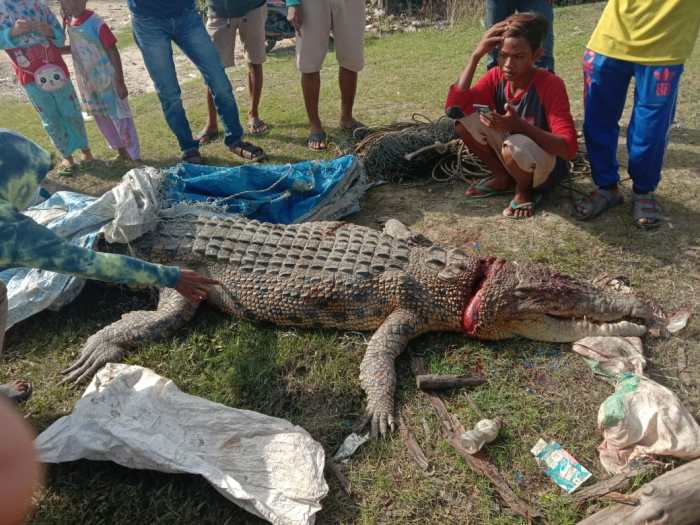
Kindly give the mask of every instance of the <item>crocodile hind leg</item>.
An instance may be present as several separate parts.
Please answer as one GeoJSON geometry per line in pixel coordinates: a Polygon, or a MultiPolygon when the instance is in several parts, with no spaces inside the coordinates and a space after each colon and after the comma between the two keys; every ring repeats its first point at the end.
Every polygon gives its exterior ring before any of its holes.
{"type": "Polygon", "coordinates": [[[158,305],[156,311],[133,311],[123,315],[120,319],[89,337],[78,359],[62,373],[68,374],[60,383],[72,382],[76,385],[88,380],[103,366],[109,362],[118,362],[129,349],[143,342],[166,337],[191,319],[196,311],[198,305],[191,303],[173,289],[161,289],[158,305]]]}
{"type": "Polygon", "coordinates": [[[394,394],[396,379],[394,360],[405,348],[410,340],[421,333],[422,324],[414,313],[407,310],[400,309],[394,311],[388,316],[369,341],[366,353],[360,366],[360,377],[361,385],[367,396],[367,413],[371,418],[371,437],[375,437],[380,433],[383,437],[389,429],[394,430],[393,412],[394,408],[394,394]]]}

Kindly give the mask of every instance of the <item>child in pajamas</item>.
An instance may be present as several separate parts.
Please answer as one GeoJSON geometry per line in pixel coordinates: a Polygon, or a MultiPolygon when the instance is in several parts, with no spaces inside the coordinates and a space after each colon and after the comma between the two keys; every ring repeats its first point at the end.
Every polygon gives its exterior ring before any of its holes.
{"type": "Polygon", "coordinates": [[[97,125],[111,148],[119,152],[115,160],[140,160],[139,142],[127,98],[128,92],[124,80],[120,56],[116,46],[116,39],[109,27],[97,14],[86,8],[86,0],[60,0],[68,35],[70,39],[70,48],[76,73],[76,77],[82,103],[86,111],[93,116],[97,125]]]}
{"type": "Polygon", "coordinates": [[[29,99],[39,114],[44,128],[63,158],[58,174],[69,175],[76,167],[73,154],[77,149],[82,151],[84,164],[93,160],[76,94],[59,49],[64,44],[64,34],[59,22],[42,0],[0,0],[0,48],[5,49],[10,58],[19,83],[23,86],[29,99]]]}

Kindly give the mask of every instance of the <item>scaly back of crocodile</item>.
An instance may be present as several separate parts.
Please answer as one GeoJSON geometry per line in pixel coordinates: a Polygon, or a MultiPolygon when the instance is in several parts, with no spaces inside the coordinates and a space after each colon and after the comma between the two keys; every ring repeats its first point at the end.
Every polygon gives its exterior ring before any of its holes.
{"type": "Polygon", "coordinates": [[[370,228],[339,222],[316,222],[293,225],[278,225],[225,215],[201,215],[161,221],[157,229],[136,242],[138,255],[152,261],[198,269],[221,281],[224,287],[213,291],[209,300],[225,311],[242,317],[296,326],[323,326],[349,329],[370,330],[377,328],[390,312],[400,307],[413,309],[431,323],[432,329],[459,330],[458,319],[469,283],[467,268],[478,265],[478,258],[468,256],[459,250],[447,250],[439,247],[419,248],[370,228]]]}

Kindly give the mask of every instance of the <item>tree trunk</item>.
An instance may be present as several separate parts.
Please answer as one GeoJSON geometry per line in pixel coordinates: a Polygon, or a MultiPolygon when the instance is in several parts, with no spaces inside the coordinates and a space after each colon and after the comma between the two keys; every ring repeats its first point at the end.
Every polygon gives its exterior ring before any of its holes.
{"type": "Polygon", "coordinates": [[[662,475],[643,486],[633,493],[631,497],[639,501],[638,505],[617,504],[606,508],[582,521],[577,525],[612,525],[655,524],[666,523],[676,525],[690,525],[697,524],[700,520],[700,458],[684,465],[662,475]]]}

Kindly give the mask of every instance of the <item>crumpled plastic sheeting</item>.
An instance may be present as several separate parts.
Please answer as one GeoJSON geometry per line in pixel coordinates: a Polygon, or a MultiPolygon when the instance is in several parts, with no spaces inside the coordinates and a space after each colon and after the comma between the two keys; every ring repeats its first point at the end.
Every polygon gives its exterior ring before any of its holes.
{"type": "Polygon", "coordinates": [[[601,404],[598,414],[598,425],[603,434],[603,441],[599,447],[600,460],[607,472],[614,474],[620,473],[631,460],[644,455],[660,455],[688,459],[700,457],[700,427],[673,392],[643,375],[645,364],[641,339],[633,337],[588,337],[574,343],[573,350],[586,358],[593,371],[615,384],[615,392],[601,404]]]}
{"type": "Polygon", "coordinates": [[[646,360],[643,354],[643,347],[641,337],[607,337],[599,336],[581,339],[573,344],[573,351],[587,358],[590,367],[596,373],[615,382],[618,375],[624,372],[631,372],[641,376],[646,365],[646,360]]]}
{"type": "Polygon", "coordinates": [[[173,382],[144,367],[109,363],[97,373],[70,415],[60,418],[37,438],[35,445],[42,463],[57,463],[85,459],[112,461],[129,468],[156,470],[169,473],[188,473],[202,475],[225,497],[246,510],[276,525],[292,525],[313,524],[322,499],[329,491],[323,476],[325,458],[323,448],[304,429],[285,420],[245,410],[235,409],[181,392],[173,382]]]}

